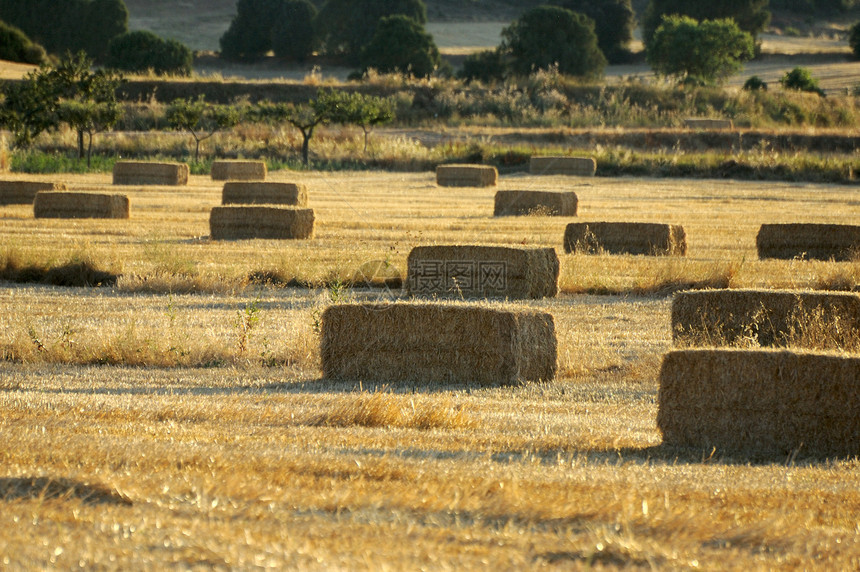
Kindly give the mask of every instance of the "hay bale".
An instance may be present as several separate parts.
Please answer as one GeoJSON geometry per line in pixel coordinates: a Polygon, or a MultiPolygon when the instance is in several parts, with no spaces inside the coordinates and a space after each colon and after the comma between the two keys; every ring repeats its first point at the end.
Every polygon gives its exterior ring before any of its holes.
{"type": "Polygon", "coordinates": [[[614,222],[589,222],[585,223],[571,223],[566,226],[564,237],[564,247],[566,252],[594,253],[602,251],[613,254],[677,255],[682,256],[687,253],[686,234],[683,226],[654,223],[614,222]]]}
{"type": "Polygon", "coordinates": [[[561,175],[584,176],[594,176],[596,169],[596,160],[589,157],[547,156],[534,156],[530,158],[530,173],[534,175],[561,175]]]}
{"type": "Polygon", "coordinates": [[[410,295],[462,298],[502,297],[512,299],[532,299],[555,296],[558,291],[559,261],[554,248],[533,248],[457,245],[413,247],[407,259],[407,288],[410,295]]]}
{"type": "Polygon", "coordinates": [[[715,447],[717,454],[732,453],[785,457],[797,451],[801,454],[822,457],[860,455],[860,358],[834,354],[769,350],[725,349],[695,349],[670,352],[664,357],[659,379],[657,424],[665,444],[695,447],[710,452],[715,447]]]}
{"type": "Polygon", "coordinates": [[[222,204],[275,204],[302,207],[308,206],[308,193],[305,184],[273,182],[226,182],[222,191],[222,204]]]}
{"type": "Polygon", "coordinates": [[[552,314],[522,309],[496,309],[472,305],[395,303],[391,304],[352,304],[329,306],[322,315],[321,352],[323,376],[327,378],[380,382],[451,383],[477,383],[483,385],[507,385],[525,381],[552,380],[556,372],[557,344],[552,314]]]}
{"type": "Polygon", "coordinates": [[[855,225],[802,223],[792,223],[788,224],[762,224],[756,238],[759,258],[790,259],[800,258],[826,260],[832,259],[841,261],[855,259],[860,251],[860,226],[855,225]]]}
{"type": "Polygon", "coordinates": [[[214,240],[247,239],[303,239],[312,238],[314,227],[314,209],[305,209],[271,206],[222,206],[212,208],[210,215],[210,237],[214,240]]]}
{"type": "Polygon", "coordinates": [[[711,130],[733,129],[733,123],[731,119],[687,118],[684,121],[685,126],[690,129],[711,130]]]}
{"type": "Polygon", "coordinates": [[[578,198],[575,192],[561,192],[518,190],[500,190],[495,193],[494,216],[512,216],[533,214],[551,216],[577,216],[578,198]]]}
{"type": "Polygon", "coordinates": [[[114,164],[113,175],[113,185],[150,185],[179,186],[188,185],[189,167],[186,163],[119,161],[114,164]]]}
{"type": "Polygon", "coordinates": [[[860,339],[860,295],[852,293],[833,293],[803,291],[742,289],[734,290],[681,291],[674,296],[672,307],[672,330],[675,343],[687,345],[725,345],[794,346],[818,348],[854,347],[860,339]]]}
{"type": "Polygon", "coordinates": [[[450,165],[441,165],[437,166],[436,171],[437,185],[442,186],[467,187],[478,187],[495,186],[497,183],[498,173],[495,167],[484,165],[456,164],[450,165]]]}
{"type": "Polygon", "coordinates": [[[0,183],[0,205],[26,205],[33,204],[36,193],[40,191],[50,191],[67,190],[66,185],[62,183],[13,180],[2,180],[0,183]]]}
{"type": "Polygon", "coordinates": [[[102,193],[65,191],[38,191],[35,196],[33,204],[35,218],[91,218],[128,219],[130,215],[130,204],[127,195],[102,193]]]}
{"type": "Polygon", "coordinates": [[[213,161],[211,169],[211,178],[215,180],[255,181],[261,181],[266,179],[267,173],[267,165],[262,161],[220,160],[218,161],[213,161]]]}

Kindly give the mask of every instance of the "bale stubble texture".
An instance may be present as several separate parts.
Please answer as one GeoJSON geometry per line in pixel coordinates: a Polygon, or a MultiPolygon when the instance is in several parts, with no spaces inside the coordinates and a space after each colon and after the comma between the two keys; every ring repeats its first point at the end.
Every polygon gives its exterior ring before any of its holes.
{"type": "Polygon", "coordinates": [[[126,195],[117,194],[65,191],[38,191],[35,196],[33,203],[35,218],[85,218],[126,219],[130,218],[130,202],[126,195]]]}
{"type": "Polygon", "coordinates": [[[795,452],[805,456],[836,457],[860,455],[860,357],[822,353],[721,348],[672,351],[664,356],[659,379],[657,424],[665,444],[700,448],[709,452],[785,458],[795,452]]]}
{"type": "Polygon", "coordinates": [[[755,346],[786,346],[831,349],[835,348],[856,349],[860,338],[860,294],[781,290],[739,289],[735,290],[705,290],[680,292],[675,295],[672,306],[672,325],[673,339],[676,345],[703,346],[728,345],[755,346]]]}
{"type": "Polygon", "coordinates": [[[592,158],[559,156],[534,156],[530,158],[530,173],[534,175],[559,175],[582,176],[587,177],[594,176],[596,172],[596,160],[592,158]]]}
{"type": "Polygon", "coordinates": [[[231,180],[238,181],[261,181],[266,179],[267,175],[267,168],[265,162],[261,161],[219,160],[212,163],[210,175],[213,180],[227,181],[231,180]]]}
{"type": "Polygon", "coordinates": [[[42,191],[52,191],[67,190],[65,183],[10,180],[2,180],[0,183],[0,205],[29,205],[33,204],[36,193],[42,191]]]}
{"type": "Polygon", "coordinates": [[[602,251],[611,254],[675,255],[684,256],[687,250],[686,235],[683,226],[655,223],[625,222],[589,222],[585,223],[571,223],[566,226],[564,237],[564,248],[567,253],[597,253],[602,251]]]}
{"type": "Polygon", "coordinates": [[[466,245],[415,246],[410,253],[407,262],[407,290],[411,296],[428,296],[456,298],[483,298],[498,297],[512,299],[534,299],[555,296],[558,292],[559,260],[554,248],[533,248],[466,245]]]}
{"type": "Polygon", "coordinates": [[[698,118],[688,118],[683,120],[686,127],[691,129],[714,130],[718,130],[733,129],[733,123],[731,119],[720,119],[698,118]]]}
{"type": "Polygon", "coordinates": [[[305,184],[274,182],[226,182],[223,187],[222,194],[222,204],[272,204],[305,207],[308,202],[308,193],[305,184]]]}
{"type": "Polygon", "coordinates": [[[501,190],[496,192],[494,202],[494,216],[512,216],[533,215],[556,216],[577,216],[578,198],[575,192],[564,192],[517,190],[501,190]]]}
{"type": "Polygon", "coordinates": [[[114,164],[113,175],[113,185],[146,185],[179,186],[187,185],[189,176],[189,168],[187,164],[183,163],[159,162],[118,161],[114,164]]]}
{"type": "Polygon", "coordinates": [[[214,240],[255,239],[305,239],[312,238],[314,229],[314,210],[272,206],[221,206],[212,208],[210,215],[210,237],[214,240]]]}
{"type": "Polygon", "coordinates": [[[445,383],[474,383],[488,386],[517,384],[525,381],[552,380],[556,373],[557,344],[552,314],[521,309],[497,309],[479,306],[436,303],[417,304],[409,303],[381,304],[338,304],[327,308],[322,317],[321,355],[324,378],[378,382],[445,383]]]}
{"type": "Polygon", "coordinates": [[[756,240],[759,259],[790,259],[800,258],[826,260],[833,259],[839,261],[855,259],[860,253],[860,226],[854,225],[804,223],[790,223],[788,224],[764,224],[760,227],[756,240]]]}
{"type": "Polygon", "coordinates": [[[441,186],[464,187],[483,187],[494,186],[497,184],[498,174],[496,167],[484,165],[453,164],[451,165],[439,165],[436,169],[436,173],[437,185],[441,186]]]}

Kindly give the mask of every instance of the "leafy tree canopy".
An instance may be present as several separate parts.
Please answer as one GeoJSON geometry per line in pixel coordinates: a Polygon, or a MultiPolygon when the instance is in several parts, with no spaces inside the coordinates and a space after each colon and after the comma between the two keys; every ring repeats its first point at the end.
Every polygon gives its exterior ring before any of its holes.
{"type": "Polygon", "coordinates": [[[630,54],[629,45],[633,38],[633,33],[636,23],[635,13],[630,0],[553,0],[552,4],[565,8],[573,12],[581,13],[592,19],[595,23],[595,32],[597,36],[599,48],[610,63],[616,63],[623,62],[630,54]]]}
{"type": "Polygon", "coordinates": [[[647,47],[653,37],[654,33],[661,23],[663,16],[674,15],[688,16],[699,21],[724,19],[728,18],[734,20],[740,29],[751,34],[754,40],[764,29],[770,19],[770,13],[767,8],[769,0],[650,0],[645,12],[642,23],[643,33],[643,39],[647,47]]]}
{"type": "Polygon", "coordinates": [[[0,21],[0,59],[14,62],[30,64],[40,64],[44,62],[46,57],[44,49],[39,45],[34,43],[19,29],[0,21]]]}
{"type": "Polygon", "coordinates": [[[425,31],[423,25],[403,15],[394,15],[381,19],[372,39],[362,51],[360,61],[363,68],[367,69],[372,68],[384,73],[397,72],[418,77],[428,77],[441,64],[441,56],[430,34],[425,31]]]}
{"type": "Polygon", "coordinates": [[[275,18],[271,33],[272,48],[276,56],[290,60],[303,62],[311,55],[316,45],[316,38],[313,26],[317,11],[313,4],[305,0],[287,0],[275,18]]]}
{"type": "Polygon", "coordinates": [[[165,40],[150,31],[134,31],[114,38],[110,43],[107,65],[115,69],[131,72],[145,72],[150,70],[159,75],[174,75],[187,76],[191,74],[193,61],[193,55],[190,49],[176,40],[165,40]]]}

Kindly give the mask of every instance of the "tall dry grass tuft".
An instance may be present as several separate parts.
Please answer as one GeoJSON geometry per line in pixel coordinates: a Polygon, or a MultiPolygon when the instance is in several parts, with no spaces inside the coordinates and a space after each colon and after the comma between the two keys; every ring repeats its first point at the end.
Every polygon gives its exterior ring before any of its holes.
{"type": "Polygon", "coordinates": [[[449,396],[442,398],[424,398],[399,396],[388,392],[382,391],[343,395],[335,399],[331,410],[311,417],[305,423],[314,426],[345,427],[349,426],[426,429],[457,429],[472,428],[476,426],[476,420],[449,396]]]}
{"type": "Polygon", "coordinates": [[[736,285],[740,264],[733,262],[715,262],[703,270],[693,268],[689,262],[676,259],[669,259],[666,263],[660,266],[653,277],[640,280],[632,289],[632,293],[639,295],[659,295],[668,296],[683,290],[719,289],[731,288],[736,285]]]}

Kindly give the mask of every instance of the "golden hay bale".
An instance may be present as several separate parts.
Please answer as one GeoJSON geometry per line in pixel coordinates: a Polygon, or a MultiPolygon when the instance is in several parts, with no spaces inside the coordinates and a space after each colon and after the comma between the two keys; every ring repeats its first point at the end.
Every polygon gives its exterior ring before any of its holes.
{"type": "Polygon", "coordinates": [[[12,180],[2,180],[0,183],[0,205],[25,205],[33,203],[36,193],[40,191],[47,191],[66,190],[66,185],[62,183],[12,180]]]}
{"type": "Polygon", "coordinates": [[[802,223],[792,223],[788,224],[762,224],[756,239],[759,258],[791,259],[800,258],[827,260],[850,260],[856,257],[860,248],[860,226],[855,225],[802,223]]]}
{"type": "Polygon", "coordinates": [[[559,261],[554,248],[530,248],[460,245],[439,245],[412,248],[407,261],[407,288],[410,295],[462,298],[501,297],[512,299],[532,299],[555,296],[558,291],[559,261]]]}
{"type": "Polygon", "coordinates": [[[696,118],[687,118],[683,120],[686,127],[692,129],[703,129],[712,130],[729,129],[733,129],[733,122],[729,119],[718,119],[696,118]]]}
{"type": "Polygon", "coordinates": [[[575,192],[562,192],[519,190],[500,190],[495,193],[494,216],[540,215],[551,216],[577,216],[578,198],[575,192]]]}
{"type": "Polygon", "coordinates": [[[805,291],[740,289],[736,290],[720,289],[681,292],[675,295],[672,306],[672,330],[675,343],[686,345],[736,345],[830,347],[852,347],[860,340],[860,295],[852,293],[830,293],[805,291]]]}
{"type": "Polygon", "coordinates": [[[224,184],[222,195],[222,204],[276,204],[300,207],[308,206],[308,193],[305,184],[274,182],[228,182],[224,184]]]}
{"type": "Polygon", "coordinates": [[[596,160],[589,157],[547,156],[534,156],[530,158],[530,173],[534,175],[561,175],[584,176],[594,176],[596,169],[596,160]]]}
{"type": "Polygon", "coordinates": [[[497,309],[472,305],[433,303],[397,303],[393,304],[351,304],[329,306],[322,315],[321,354],[324,378],[382,382],[449,383],[477,383],[483,385],[508,385],[525,381],[552,380],[556,373],[557,344],[552,314],[523,309],[497,309]]]}
{"type": "Polygon", "coordinates": [[[442,186],[467,187],[478,187],[495,186],[497,183],[498,173],[496,168],[492,166],[482,165],[460,164],[454,164],[450,165],[438,165],[436,169],[437,185],[442,186]]]}
{"type": "Polygon", "coordinates": [[[152,185],[175,186],[188,185],[189,167],[186,163],[119,161],[114,164],[113,175],[113,185],[152,185]]]}
{"type": "Polygon", "coordinates": [[[102,193],[63,191],[38,191],[35,196],[33,204],[35,218],[99,218],[128,219],[130,215],[130,204],[127,195],[102,193]]]}
{"type": "Polygon", "coordinates": [[[261,161],[220,160],[218,161],[213,161],[211,169],[211,178],[215,180],[258,181],[265,180],[267,175],[267,167],[265,162],[261,161]]]}
{"type": "Polygon", "coordinates": [[[695,447],[710,452],[774,456],[786,456],[794,452],[819,457],[860,455],[860,357],[820,353],[722,348],[673,351],[664,356],[659,379],[657,424],[666,444],[695,447]]]}
{"type": "Polygon", "coordinates": [[[210,215],[210,237],[214,240],[247,239],[303,239],[312,238],[314,227],[314,210],[272,206],[222,206],[212,208],[210,215]]]}
{"type": "Polygon", "coordinates": [[[576,252],[593,253],[602,251],[613,254],[677,255],[682,256],[686,254],[687,247],[685,230],[682,226],[654,223],[618,222],[589,222],[585,223],[571,223],[566,226],[564,237],[564,246],[566,253],[576,252]]]}

